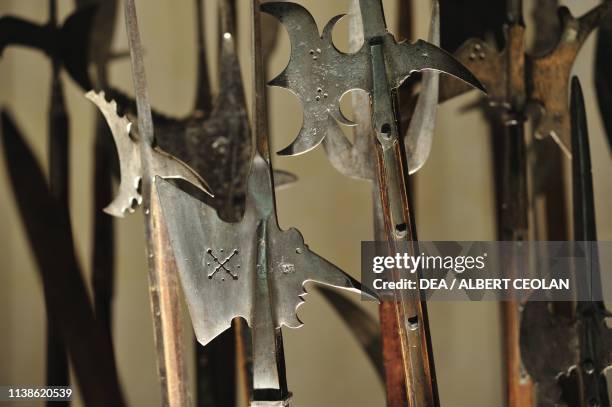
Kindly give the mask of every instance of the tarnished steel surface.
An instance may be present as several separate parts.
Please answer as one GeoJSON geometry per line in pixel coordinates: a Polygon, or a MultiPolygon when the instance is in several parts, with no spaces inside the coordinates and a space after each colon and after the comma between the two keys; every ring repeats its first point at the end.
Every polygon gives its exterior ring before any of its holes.
{"type": "MultiPolygon", "coordinates": [[[[218,211],[158,177],[156,186],[173,249],[195,332],[200,343],[206,344],[230,327],[232,320],[237,317],[244,318],[251,327],[253,356],[253,402],[286,400],[289,396],[284,375],[284,358],[280,330],[282,326],[297,328],[301,325],[295,312],[306,294],[304,283],[311,281],[359,292],[359,283],[328,262],[310,251],[297,230],[282,231],[277,224],[271,164],[267,159],[267,126],[265,122],[265,93],[261,91],[263,83],[263,64],[260,56],[255,55],[255,80],[253,127],[257,148],[251,166],[244,214],[239,222],[227,222],[220,218],[218,211]],[[270,397],[269,390],[277,391],[270,397]]],[[[254,21],[254,51],[260,48],[259,7],[253,9],[254,21]]]]}
{"type": "MultiPolygon", "coordinates": [[[[292,45],[290,60],[285,70],[270,83],[291,90],[301,100],[304,111],[304,122],[299,134],[292,144],[279,153],[286,155],[301,154],[314,148],[330,134],[331,142],[326,143],[327,152],[335,150],[341,154],[331,161],[336,167],[352,176],[363,177],[369,169],[361,163],[369,159],[372,164],[376,163],[375,178],[379,189],[380,215],[375,215],[375,221],[382,229],[392,252],[395,240],[412,240],[415,236],[407,195],[408,169],[403,137],[400,138],[392,94],[412,72],[424,70],[436,70],[451,74],[481,89],[481,84],[470,72],[448,54],[437,47],[423,41],[397,43],[392,35],[387,32],[382,4],[379,0],[359,0],[363,37],[360,50],[348,54],[338,51],[332,44],[331,33],[340,16],[332,19],[325,27],[321,36],[314,20],[307,10],[293,3],[267,3],[262,6],[262,10],[277,17],[287,28],[292,45]],[[368,92],[371,105],[371,131],[363,133],[369,137],[374,148],[372,156],[359,157],[359,151],[344,139],[338,123],[353,124],[341,114],[339,101],[346,92],[358,89],[368,92]]],[[[397,292],[395,302],[381,305],[383,347],[387,386],[387,402],[391,405],[437,405],[438,401],[426,308],[419,298],[409,298],[397,292]]]]}
{"type": "MultiPolygon", "coordinates": [[[[353,143],[336,127],[328,129],[328,134],[323,140],[323,145],[331,164],[344,175],[358,179],[371,180],[375,178],[373,165],[372,152],[371,121],[369,95],[356,92],[352,94],[353,102],[355,138],[353,143]]],[[[439,87],[439,71],[429,70],[423,73],[421,88],[413,115],[405,137],[405,147],[410,175],[422,167],[427,159],[431,150],[438,99],[439,87]]],[[[362,47],[364,41],[359,0],[352,0],[349,12],[350,50],[356,52],[362,47]]],[[[439,23],[439,5],[435,1],[432,13],[429,36],[429,42],[439,47],[440,30],[439,23]]]]}
{"type": "Polygon", "coordinates": [[[272,190],[265,162],[256,156],[249,182],[247,205],[243,219],[238,223],[227,223],[220,220],[215,210],[207,206],[168,183],[157,181],[158,191],[177,257],[180,271],[196,333],[200,342],[204,345],[228,327],[233,317],[240,316],[251,322],[252,313],[257,312],[250,296],[255,291],[254,270],[262,268],[267,269],[272,298],[275,309],[275,327],[285,326],[297,329],[301,324],[295,312],[305,293],[303,284],[309,280],[358,292],[360,284],[307,249],[298,230],[281,231],[276,223],[273,207],[268,200],[272,190]],[[268,264],[258,264],[257,244],[266,244],[268,264]],[[266,235],[261,234],[262,227],[266,229],[266,235]]]}
{"type": "MultiPolygon", "coordinates": [[[[331,264],[310,251],[297,230],[281,231],[278,226],[273,201],[272,183],[268,164],[257,154],[252,167],[244,217],[239,223],[227,223],[222,221],[214,210],[168,183],[158,180],[157,187],[161,202],[195,331],[199,341],[205,345],[229,327],[233,317],[243,317],[254,331],[258,330],[258,322],[271,312],[272,319],[268,328],[278,328],[285,326],[295,328],[302,326],[295,312],[306,293],[304,286],[307,280],[359,292],[360,284],[331,264]]],[[[266,366],[258,370],[258,354],[255,358],[255,381],[278,388],[274,358],[260,361],[266,366]]],[[[272,355],[276,353],[273,347],[263,354],[272,355]]]]}
{"type": "MultiPolygon", "coordinates": [[[[310,13],[300,5],[288,3],[265,3],[261,10],[277,17],[287,28],[292,45],[290,61],[284,71],[271,81],[271,85],[287,88],[298,96],[304,108],[304,122],[299,134],[292,144],[278,153],[284,155],[292,155],[304,153],[316,147],[330,131],[340,131],[338,123],[353,124],[340,112],[340,98],[349,90],[360,89],[372,94],[373,90],[372,67],[370,46],[368,42],[371,38],[366,36],[366,41],[360,50],[352,54],[346,54],[336,49],[332,43],[331,34],[334,26],[341,16],[336,16],[326,24],[320,37],[318,28],[310,13]]],[[[392,35],[387,33],[385,25],[380,28],[373,23],[364,24],[366,32],[384,32],[379,39],[391,88],[396,89],[411,73],[428,69],[438,70],[462,79],[476,87],[480,87],[478,80],[466,69],[448,54],[440,49],[420,40],[412,44],[406,42],[396,43],[392,35]]],[[[377,0],[360,2],[362,14],[368,16],[367,22],[378,14],[375,9],[380,7],[377,0]]],[[[384,21],[384,18],[378,17],[377,21],[384,21]]]]}
{"type": "MultiPolygon", "coordinates": [[[[104,92],[98,93],[89,91],[86,95],[100,110],[105,117],[113,135],[119,156],[121,180],[118,195],[104,211],[114,216],[123,217],[127,212],[132,213],[143,201],[141,189],[142,185],[143,171],[140,152],[141,139],[130,135],[131,124],[128,119],[117,114],[117,106],[114,101],[108,102],[105,98],[104,92]]],[[[181,161],[154,146],[152,153],[151,171],[155,175],[166,178],[182,179],[192,183],[203,191],[208,192],[209,188],[203,179],[194,171],[181,161]]]]}
{"type": "MultiPolygon", "coordinates": [[[[513,30],[525,29],[512,27],[506,29],[507,45],[500,51],[491,39],[487,41],[475,38],[467,40],[455,53],[456,58],[463,63],[483,82],[489,93],[489,99],[493,105],[504,107],[511,105],[526,112],[528,107],[532,111],[536,110],[535,119],[535,133],[539,138],[551,136],[567,156],[571,157],[569,113],[567,102],[569,95],[569,79],[576,56],[590,33],[599,26],[609,13],[612,3],[604,2],[579,18],[574,18],[566,7],[559,8],[561,32],[556,45],[545,54],[537,55],[519,54],[518,50],[525,47],[514,42],[524,42],[524,34],[513,30]],[[524,100],[509,100],[511,94],[515,98],[517,86],[525,90],[524,100]],[[523,64],[523,75],[517,70],[510,70],[506,68],[512,63],[516,65],[523,64]]],[[[444,101],[470,90],[464,84],[442,78],[440,100],[444,101]]]]}

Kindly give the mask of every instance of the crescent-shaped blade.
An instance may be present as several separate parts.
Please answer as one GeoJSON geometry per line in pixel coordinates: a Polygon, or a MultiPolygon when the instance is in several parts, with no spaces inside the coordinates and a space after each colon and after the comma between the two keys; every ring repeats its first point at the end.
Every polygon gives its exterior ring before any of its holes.
{"type": "Polygon", "coordinates": [[[118,153],[121,178],[118,192],[113,200],[104,210],[107,214],[118,217],[124,217],[126,213],[133,213],[138,206],[142,203],[142,196],[140,192],[140,188],[142,176],[142,170],[140,156],[137,144],[130,138],[130,131],[132,124],[126,117],[119,116],[117,112],[117,105],[115,101],[107,102],[104,92],[97,93],[93,91],[90,91],[84,96],[95,104],[103,115],[111,131],[118,153]]]}
{"type": "MultiPolygon", "coordinates": [[[[139,139],[130,137],[131,123],[127,118],[118,115],[116,101],[106,101],[104,92],[97,93],[90,90],[85,96],[96,105],[104,116],[110,129],[118,152],[121,177],[118,194],[104,210],[108,214],[118,217],[124,217],[126,213],[133,213],[143,200],[140,189],[143,176],[139,143],[143,142],[139,139]]],[[[152,151],[152,175],[167,178],[182,179],[189,182],[206,193],[212,196],[206,183],[197,173],[177,158],[156,147],[152,151]]]]}
{"type": "Polygon", "coordinates": [[[398,44],[394,47],[387,46],[386,53],[390,71],[394,81],[393,88],[399,87],[408,76],[413,73],[428,70],[433,70],[453,76],[486,93],[484,85],[462,64],[451,54],[436,46],[422,40],[419,40],[412,44],[405,42],[398,44]]]}
{"type": "Polygon", "coordinates": [[[210,188],[204,179],[185,163],[172,155],[156,147],[153,150],[153,158],[152,167],[153,175],[166,179],[181,179],[190,183],[199,189],[212,197],[214,196],[210,190],[210,188]]]}

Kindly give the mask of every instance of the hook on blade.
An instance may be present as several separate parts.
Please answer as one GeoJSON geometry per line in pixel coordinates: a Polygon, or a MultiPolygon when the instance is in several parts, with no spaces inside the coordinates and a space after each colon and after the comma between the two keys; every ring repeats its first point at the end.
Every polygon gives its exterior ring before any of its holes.
{"type": "MultiPolygon", "coordinates": [[[[127,213],[133,213],[142,202],[141,187],[143,175],[139,144],[143,141],[139,138],[130,136],[131,124],[127,118],[118,115],[116,101],[106,101],[104,92],[97,93],[91,90],[85,96],[96,105],[104,116],[113,136],[119,157],[121,177],[119,192],[111,204],[103,210],[113,216],[122,217],[127,213]]],[[[153,176],[157,175],[163,178],[182,179],[189,182],[206,193],[212,196],[210,189],[205,181],[193,170],[181,161],[157,147],[152,150],[152,168],[153,176]]]]}

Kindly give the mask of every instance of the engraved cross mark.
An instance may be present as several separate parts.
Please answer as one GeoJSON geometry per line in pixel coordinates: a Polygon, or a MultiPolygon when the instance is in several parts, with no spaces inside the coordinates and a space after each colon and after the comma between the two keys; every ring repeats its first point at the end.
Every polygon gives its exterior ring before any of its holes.
{"type": "MultiPolygon", "coordinates": [[[[208,248],[207,252],[212,258],[216,265],[213,271],[208,274],[208,278],[212,279],[215,274],[220,270],[223,270],[230,275],[231,275],[234,280],[238,279],[238,275],[228,268],[228,263],[233,257],[239,253],[238,249],[234,249],[229,256],[222,260],[213,253],[212,249],[208,248]]],[[[223,253],[224,249],[220,249],[220,253],[223,253]]],[[[208,261],[207,264],[209,266],[212,264],[208,261]]],[[[240,268],[240,264],[235,267],[240,268]]]]}

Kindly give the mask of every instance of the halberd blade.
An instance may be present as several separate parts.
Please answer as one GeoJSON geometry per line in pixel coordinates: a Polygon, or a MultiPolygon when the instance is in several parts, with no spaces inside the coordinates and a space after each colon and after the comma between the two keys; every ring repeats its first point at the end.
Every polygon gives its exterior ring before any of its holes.
{"type": "Polygon", "coordinates": [[[273,309],[275,328],[283,326],[297,328],[301,326],[296,311],[306,293],[304,284],[309,281],[361,293],[360,284],[335,266],[309,250],[305,244],[302,235],[294,228],[284,231],[279,228],[273,204],[269,168],[266,162],[257,154],[254,160],[249,186],[244,217],[239,223],[227,223],[220,219],[215,210],[185,193],[169,183],[157,178],[155,184],[170,237],[195,332],[199,342],[205,345],[229,327],[233,318],[242,316],[250,325],[258,312],[266,312],[257,301],[257,279],[266,278],[269,289],[269,301],[273,309]]]}
{"type": "MultiPolygon", "coordinates": [[[[353,92],[351,96],[353,115],[356,124],[353,129],[354,137],[352,142],[348,139],[338,126],[330,127],[326,136],[323,141],[323,147],[332,166],[343,175],[356,179],[372,181],[374,178],[372,157],[373,153],[372,132],[373,132],[369,99],[369,95],[364,92],[353,92]]],[[[358,51],[363,47],[364,39],[363,26],[359,0],[352,0],[349,5],[348,13],[349,45],[349,53],[358,51]]]]}
{"type": "MultiPolygon", "coordinates": [[[[119,156],[121,179],[118,193],[112,203],[103,210],[113,216],[122,217],[127,213],[133,213],[142,202],[142,197],[140,189],[143,175],[139,145],[142,141],[138,138],[130,137],[131,123],[127,118],[118,115],[116,101],[106,101],[104,92],[97,93],[90,90],[85,96],[98,107],[104,116],[111,130],[119,156]]],[[[183,179],[191,183],[204,192],[212,195],[206,182],[196,173],[184,163],[155,146],[152,151],[152,171],[154,175],[164,178],[183,179]]]]}
{"type": "Polygon", "coordinates": [[[321,36],[313,18],[304,7],[291,2],[273,2],[262,4],[262,11],[275,16],[285,27],[291,40],[291,55],[287,68],[268,84],[285,88],[294,93],[302,102],[304,113],[303,124],[299,135],[292,144],[279,152],[280,155],[294,155],[304,153],[318,146],[325,137],[330,126],[340,129],[334,118],[340,118],[340,99],[348,90],[363,88],[362,80],[367,77],[369,62],[365,53],[345,54],[334,47],[331,34],[334,25],[341,16],[337,16],[328,22],[321,36]]]}
{"type": "Polygon", "coordinates": [[[388,34],[385,27],[374,28],[370,20],[369,33],[381,32],[380,38],[367,38],[360,50],[349,54],[341,52],[334,46],[331,33],[340,16],[335,17],[328,22],[320,35],[315,21],[306,9],[296,4],[287,2],[262,4],[262,11],[277,17],[287,30],[292,44],[290,59],[286,68],[269,84],[289,89],[302,101],[304,113],[303,125],[296,139],[287,147],[279,152],[280,155],[296,155],[304,153],[318,146],[330,131],[339,131],[337,120],[341,120],[340,99],[350,90],[361,89],[371,94],[373,91],[370,42],[374,41],[382,45],[386,68],[391,88],[397,88],[411,73],[426,70],[435,70],[454,76],[479,89],[484,91],[484,87],[473,74],[452,56],[439,48],[420,40],[413,44],[405,42],[398,44],[392,35],[388,34]]]}

